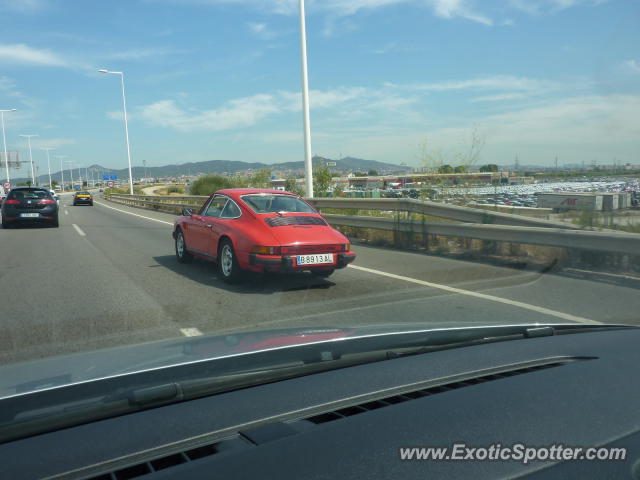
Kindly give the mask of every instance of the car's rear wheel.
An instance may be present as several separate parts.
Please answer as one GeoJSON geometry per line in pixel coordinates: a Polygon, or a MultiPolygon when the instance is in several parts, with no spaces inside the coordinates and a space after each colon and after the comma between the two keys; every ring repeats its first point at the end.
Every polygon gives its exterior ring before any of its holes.
{"type": "Polygon", "coordinates": [[[179,228],[176,233],[175,242],[175,250],[176,256],[179,262],[184,263],[188,263],[193,260],[193,256],[188,252],[183,232],[179,228]]]}
{"type": "Polygon", "coordinates": [[[334,269],[329,269],[327,270],[312,270],[311,272],[313,276],[320,278],[326,278],[330,276],[334,273],[334,269]]]}
{"type": "Polygon", "coordinates": [[[8,222],[2,221],[2,228],[5,229],[9,229],[11,226],[12,225],[8,222]]]}
{"type": "Polygon", "coordinates": [[[225,239],[220,244],[218,252],[218,270],[223,281],[230,284],[238,282],[242,277],[242,271],[239,266],[231,240],[225,239]]]}
{"type": "Polygon", "coordinates": [[[52,222],[51,226],[55,228],[59,227],[59,220],[57,216],[53,222],[52,222]]]}

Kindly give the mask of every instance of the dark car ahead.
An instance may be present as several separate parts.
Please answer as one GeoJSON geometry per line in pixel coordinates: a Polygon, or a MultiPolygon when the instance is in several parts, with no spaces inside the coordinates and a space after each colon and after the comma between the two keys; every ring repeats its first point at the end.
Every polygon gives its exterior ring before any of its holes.
{"type": "Polygon", "coordinates": [[[7,196],[1,207],[2,219],[2,228],[8,228],[13,225],[19,224],[36,223],[46,223],[58,228],[58,204],[48,189],[36,187],[19,187],[11,190],[7,196]]]}
{"type": "Polygon", "coordinates": [[[73,200],[73,204],[74,206],[84,204],[89,205],[93,205],[93,199],[91,193],[87,191],[79,191],[74,194],[73,200]]]}

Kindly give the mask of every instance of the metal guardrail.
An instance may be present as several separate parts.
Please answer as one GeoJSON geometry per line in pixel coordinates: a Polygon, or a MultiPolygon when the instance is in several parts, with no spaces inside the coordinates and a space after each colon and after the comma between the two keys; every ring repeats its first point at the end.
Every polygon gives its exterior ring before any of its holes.
{"type": "Polygon", "coordinates": [[[559,222],[545,220],[498,212],[492,212],[481,209],[451,205],[428,201],[400,198],[362,199],[340,198],[314,198],[307,200],[320,210],[327,208],[336,209],[383,210],[402,211],[470,223],[492,224],[537,227],[549,227],[563,229],[578,229],[578,227],[559,222]]]}
{"type": "MultiPolygon", "coordinates": [[[[526,218],[511,218],[518,216],[508,214],[491,212],[493,223],[486,222],[485,212],[479,212],[474,209],[406,199],[365,199],[315,198],[308,200],[318,208],[405,211],[461,221],[457,222],[445,222],[410,220],[391,218],[328,214],[322,214],[333,226],[341,226],[413,233],[418,234],[477,239],[491,241],[527,244],[627,254],[640,255],[640,235],[624,232],[579,230],[574,226],[526,218]],[[502,221],[511,223],[498,224],[502,221]]],[[[122,204],[179,214],[183,208],[200,207],[208,196],[182,196],[168,197],[120,194],[105,194],[108,199],[122,204]]]]}
{"type": "Polygon", "coordinates": [[[617,253],[640,255],[640,235],[623,232],[604,232],[535,227],[520,227],[497,225],[478,224],[406,220],[399,220],[388,218],[325,214],[324,216],[332,225],[402,232],[424,235],[433,235],[515,243],[617,253]]]}

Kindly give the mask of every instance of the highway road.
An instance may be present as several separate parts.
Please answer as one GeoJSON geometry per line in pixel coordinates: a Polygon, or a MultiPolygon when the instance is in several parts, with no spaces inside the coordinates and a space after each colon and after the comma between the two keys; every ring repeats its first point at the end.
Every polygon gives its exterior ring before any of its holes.
{"type": "Polygon", "coordinates": [[[533,322],[640,323],[640,296],[634,288],[552,274],[546,274],[356,244],[353,249],[359,254],[355,264],[323,281],[306,274],[287,276],[251,276],[242,285],[228,286],[218,279],[214,264],[200,261],[185,265],[176,262],[171,235],[172,215],[122,206],[98,197],[93,206],[71,206],[71,198],[62,196],[59,229],[34,227],[0,230],[0,364],[66,353],[187,336],[252,329],[266,329],[296,326],[342,326],[392,323],[453,324],[484,324],[533,322]]]}

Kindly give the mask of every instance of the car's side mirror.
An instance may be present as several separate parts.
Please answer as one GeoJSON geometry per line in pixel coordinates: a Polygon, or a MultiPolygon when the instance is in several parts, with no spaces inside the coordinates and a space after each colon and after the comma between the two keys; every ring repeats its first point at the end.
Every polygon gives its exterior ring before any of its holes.
{"type": "Polygon", "coordinates": [[[182,211],[182,215],[185,216],[192,216],[193,212],[192,209],[188,208],[183,208],[182,211]]]}

